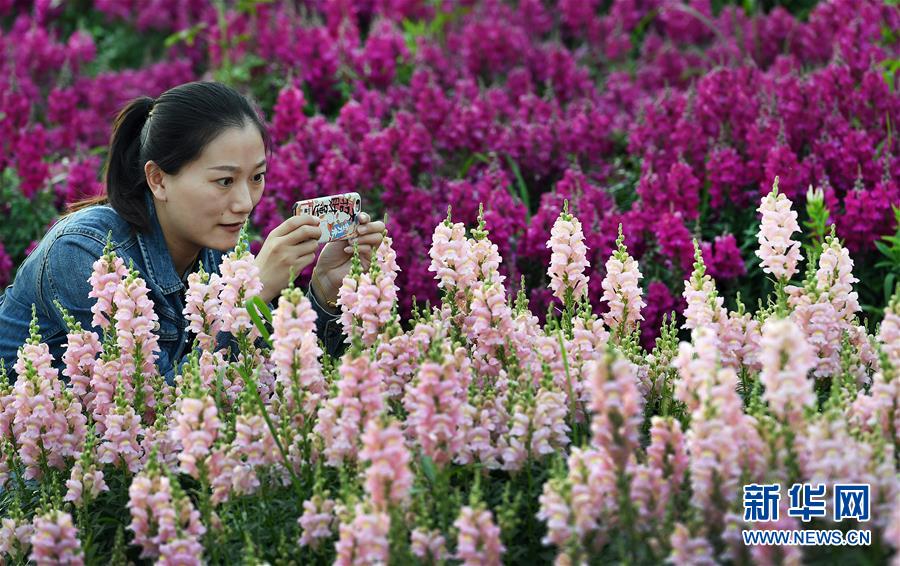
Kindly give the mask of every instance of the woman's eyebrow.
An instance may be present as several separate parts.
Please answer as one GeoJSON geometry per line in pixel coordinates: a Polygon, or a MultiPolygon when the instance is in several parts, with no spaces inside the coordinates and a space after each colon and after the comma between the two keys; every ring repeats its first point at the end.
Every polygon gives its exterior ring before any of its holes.
{"type": "MultiPolygon", "coordinates": [[[[210,167],[209,170],[220,170],[230,172],[237,171],[241,170],[239,166],[227,165],[220,165],[218,166],[210,167]]],[[[258,168],[266,164],[266,160],[264,157],[259,163],[255,165],[253,169],[258,168]]]]}

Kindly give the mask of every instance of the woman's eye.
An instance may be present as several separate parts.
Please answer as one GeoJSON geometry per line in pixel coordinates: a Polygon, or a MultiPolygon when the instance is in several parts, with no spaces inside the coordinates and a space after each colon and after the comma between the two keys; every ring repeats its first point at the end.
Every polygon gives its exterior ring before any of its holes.
{"type": "Polygon", "coordinates": [[[226,187],[230,186],[230,184],[234,181],[230,178],[221,178],[223,179],[218,179],[216,182],[220,184],[221,186],[226,187]]]}
{"type": "Polygon", "coordinates": [[[254,176],[254,182],[259,183],[261,183],[264,179],[266,172],[260,172],[254,176]]]}

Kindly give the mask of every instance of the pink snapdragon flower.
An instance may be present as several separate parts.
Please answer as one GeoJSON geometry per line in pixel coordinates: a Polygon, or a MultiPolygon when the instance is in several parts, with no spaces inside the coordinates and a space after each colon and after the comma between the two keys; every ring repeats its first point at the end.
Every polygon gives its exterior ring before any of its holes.
{"type": "Polygon", "coordinates": [[[425,563],[436,564],[445,561],[449,557],[446,548],[446,540],[443,534],[438,530],[428,530],[421,528],[416,528],[411,531],[410,540],[411,552],[417,557],[425,563]]]}
{"type": "Polygon", "coordinates": [[[338,466],[345,460],[356,461],[360,441],[360,437],[368,421],[379,416],[384,408],[383,376],[375,364],[370,361],[368,355],[360,353],[357,346],[352,346],[344,356],[340,369],[340,378],[337,384],[337,395],[327,400],[318,411],[318,420],[313,431],[322,437],[325,447],[324,454],[328,465],[338,466]]]}
{"type": "Polygon", "coordinates": [[[245,306],[247,300],[260,294],[264,288],[260,278],[260,272],[255,263],[253,255],[249,253],[244,236],[233,251],[224,257],[220,266],[221,278],[221,287],[218,298],[221,304],[222,331],[237,335],[242,332],[248,332],[252,340],[258,336],[258,331],[252,322],[245,306]]]}
{"type": "Polygon", "coordinates": [[[504,345],[506,338],[512,333],[512,314],[506,299],[505,290],[502,284],[489,279],[483,282],[479,281],[472,286],[471,313],[466,317],[464,325],[471,340],[475,343],[477,352],[481,357],[492,358],[497,348],[504,345]]]}
{"type": "Polygon", "coordinates": [[[482,463],[487,469],[498,469],[502,467],[500,462],[501,450],[499,442],[500,436],[509,428],[510,416],[506,410],[506,395],[482,395],[478,394],[461,405],[457,436],[461,441],[452,438],[447,444],[459,446],[456,455],[453,459],[454,463],[465,465],[476,461],[482,463]]]}
{"type": "Polygon", "coordinates": [[[675,398],[685,404],[688,411],[692,413],[698,410],[702,403],[709,399],[719,362],[718,351],[718,338],[714,329],[708,326],[701,326],[691,332],[692,341],[680,343],[677,355],[671,364],[678,370],[680,379],[675,383],[675,398]]]}
{"type": "Polygon", "coordinates": [[[631,483],[629,489],[629,495],[640,519],[639,530],[649,531],[664,521],[665,514],[670,495],[667,484],[663,476],[663,470],[644,463],[631,466],[630,475],[631,483]]]}
{"type": "Polygon", "coordinates": [[[84,558],[80,543],[77,537],[78,532],[69,513],[58,510],[54,510],[47,514],[34,518],[34,531],[31,537],[32,550],[30,559],[40,566],[55,564],[64,564],[79,566],[84,564],[84,558]]]}
{"type": "Polygon", "coordinates": [[[119,350],[122,367],[120,378],[128,381],[143,394],[143,402],[135,406],[136,413],[143,414],[146,408],[152,408],[155,404],[152,381],[158,375],[158,369],[155,363],[159,351],[158,338],[154,331],[154,326],[158,324],[158,316],[155,311],[153,303],[149,298],[149,291],[143,279],[138,276],[137,272],[132,270],[120,283],[116,288],[114,299],[116,307],[115,316],[116,342],[119,350]]]}
{"type": "Polygon", "coordinates": [[[403,404],[409,414],[406,420],[407,431],[417,442],[425,453],[438,465],[448,464],[455,456],[463,443],[463,438],[458,432],[462,415],[462,404],[467,392],[463,384],[463,374],[468,371],[468,358],[458,355],[450,360],[444,351],[437,360],[430,358],[421,364],[415,378],[407,386],[403,404]],[[456,361],[462,361],[463,366],[457,366],[456,361]]]}
{"type": "Polygon", "coordinates": [[[129,488],[129,499],[128,506],[132,520],[128,527],[134,534],[134,544],[142,546],[141,558],[159,558],[164,547],[169,558],[186,548],[190,551],[197,549],[189,541],[199,542],[206,530],[200,519],[200,514],[194,507],[187,495],[183,493],[177,482],[172,482],[171,477],[162,471],[157,463],[151,462],[146,469],[133,479],[129,488]],[[180,540],[185,542],[175,543],[180,540]]]}
{"type": "Polygon", "coordinates": [[[204,549],[198,537],[188,535],[182,537],[173,539],[165,543],[160,546],[160,555],[156,563],[159,566],[200,566],[205,563],[203,559],[204,549]]]}
{"type": "Polygon", "coordinates": [[[550,286],[555,296],[565,302],[567,291],[571,290],[573,300],[577,301],[587,294],[588,286],[588,277],[584,272],[589,265],[583,230],[579,219],[568,213],[568,201],[565,201],[563,210],[551,229],[551,237],[545,246],[552,250],[549,270],[550,286]]]}
{"type": "Polygon", "coordinates": [[[714,548],[704,536],[692,536],[690,532],[685,525],[679,522],[675,526],[670,538],[670,542],[672,549],[669,559],[672,563],[687,566],[714,566],[719,563],[715,560],[714,548]]]}
{"type": "Polygon", "coordinates": [[[115,407],[106,416],[104,421],[105,425],[102,435],[102,441],[97,450],[97,458],[98,462],[117,466],[121,465],[132,473],[136,473],[141,469],[143,452],[139,439],[143,434],[143,428],[140,418],[135,412],[134,408],[128,401],[123,393],[124,389],[120,386],[117,391],[115,407]]]}
{"type": "Polygon", "coordinates": [[[188,277],[188,286],[185,296],[185,306],[182,312],[188,322],[187,330],[195,334],[200,348],[204,350],[210,350],[214,349],[217,333],[222,329],[222,318],[216,315],[221,307],[219,296],[222,290],[222,281],[219,275],[206,273],[201,266],[198,272],[191,273],[188,277]]]}
{"type": "Polygon", "coordinates": [[[104,255],[94,262],[92,273],[89,279],[92,289],[89,293],[89,298],[96,299],[96,303],[90,308],[93,314],[92,325],[107,330],[114,319],[116,308],[114,297],[117,288],[122,280],[128,275],[128,270],[123,260],[114,253],[110,242],[108,242],[104,250],[104,255]]]}
{"type": "Polygon", "coordinates": [[[590,407],[593,413],[591,428],[593,436],[591,445],[608,451],[619,470],[624,471],[629,459],[632,458],[639,445],[639,431],[643,416],[643,398],[638,390],[637,371],[636,365],[618,353],[609,353],[600,360],[589,362],[586,371],[588,387],[590,392],[590,407]]]}
{"type": "Polygon", "coordinates": [[[372,304],[371,297],[360,305],[359,288],[364,279],[368,280],[368,274],[363,272],[358,256],[354,255],[349,272],[343,279],[338,292],[337,303],[341,311],[340,321],[346,336],[345,342],[360,334],[361,330],[361,321],[358,315],[361,309],[372,304]]]}
{"type": "Polygon", "coordinates": [[[707,382],[708,392],[706,397],[693,413],[691,427],[687,434],[687,445],[690,456],[690,478],[694,497],[690,503],[703,514],[707,521],[722,521],[722,500],[730,504],[740,495],[739,482],[745,470],[751,477],[756,477],[760,460],[765,464],[765,450],[756,432],[754,419],[743,414],[741,398],[737,394],[737,376],[731,368],[721,368],[707,382]]]}
{"type": "Polygon", "coordinates": [[[20,558],[24,561],[24,556],[31,544],[31,538],[34,531],[34,527],[33,523],[23,518],[5,517],[0,520],[0,554],[7,554],[14,558],[20,558]]]}
{"type": "Polygon", "coordinates": [[[639,282],[642,277],[637,263],[628,253],[624,243],[624,237],[620,227],[619,236],[616,243],[617,248],[606,263],[606,275],[602,283],[604,292],[601,300],[609,304],[609,311],[602,316],[608,328],[612,331],[621,334],[626,334],[635,329],[639,321],[643,320],[641,310],[645,305],[641,297],[639,282]]]}
{"type": "Polygon", "coordinates": [[[375,509],[386,512],[393,505],[403,506],[409,501],[413,478],[410,468],[410,455],[405,445],[403,434],[399,426],[393,422],[385,426],[376,420],[370,420],[362,436],[363,447],[359,455],[360,460],[368,465],[365,470],[365,489],[375,509]]]}
{"type": "Polygon", "coordinates": [[[235,437],[231,444],[228,456],[233,461],[233,466],[230,472],[231,492],[237,495],[246,495],[256,493],[261,484],[258,472],[259,468],[270,467],[279,461],[278,449],[273,436],[262,415],[258,414],[256,407],[247,400],[235,420],[235,437]]]}
{"type": "Polygon", "coordinates": [[[386,236],[376,252],[375,260],[371,263],[368,272],[362,272],[355,258],[350,272],[343,283],[339,295],[339,302],[343,311],[341,321],[349,337],[355,332],[359,332],[365,346],[373,346],[392,318],[397,302],[397,293],[399,289],[395,283],[399,267],[396,262],[396,253],[393,249],[391,238],[386,236]]]}
{"type": "Polygon", "coordinates": [[[684,328],[692,330],[707,325],[713,325],[726,317],[726,313],[723,305],[724,299],[718,296],[714,280],[706,273],[706,266],[699,247],[695,240],[695,258],[694,269],[689,280],[685,282],[685,288],[683,292],[683,296],[687,304],[684,314],[685,320],[684,328]]]}
{"type": "Polygon", "coordinates": [[[372,273],[361,273],[356,284],[355,301],[351,308],[353,319],[353,326],[345,326],[348,336],[353,332],[359,332],[364,345],[371,346],[375,344],[383,325],[390,318],[390,309],[385,309],[381,294],[382,290],[372,277],[372,273]]]}
{"type": "Polygon", "coordinates": [[[861,310],[858,300],[858,294],[853,289],[853,284],[859,281],[852,275],[853,261],[847,249],[833,236],[827,236],[823,246],[823,251],[819,258],[819,265],[816,274],[816,288],[819,293],[827,294],[830,300],[841,319],[847,323],[852,323],[855,314],[861,310]]]}
{"type": "Polygon", "coordinates": [[[102,433],[105,427],[106,416],[111,412],[115,404],[115,398],[117,387],[122,387],[125,391],[126,397],[130,397],[129,392],[133,390],[129,382],[120,378],[122,374],[122,361],[116,352],[103,352],[94,365],[91,378],[90,391],[94,393],[93,398],[90,398],[88,407],[96,424],[97,432],[102,433]]]}
{"type": "Polygon", "coordinates": [[[757,211],[763,214],[758,235],[759,248],[755,254],[761,259],[763,272],[773,274],[777,279],[789,280],[797,271],[797,264],[803,258],[800,254],[800,242],[791,239],[792,233],[801,231],[797,222],[797,212],[791,209],[791,201],[782,193],[778,193],[778,180],[776,176],[772,192],[763,198],[757,211]]]}
{"type": "MultiPolygon", "coordinates": [[[[465,234],[466,230],[463,223],[450,223],[449,216],[445,221],[437,225],[434,231],[430,251],[431,262],[428,270],[435,273],[439,288],[449,290],[453,289],[460,293],[464,293],[476,278],[473,257],[470,243],[465,234]]],[[[460,297],[452,297],[459,301],[460,297]]]]}
{"type": "MultiPolygon", "coordinates": [[[[396,399],[401,399],[405,387],[415,374],[414,362],[418,359],[419,354],[417,349],[412,342],[410,335],[406,333],[400,333],[377,345],[375,357],[379,368],[386,378],[385,386],[387,398],[396,399]]],[[[396,332],[400,332],[398,324],[396,332]]]]}
{"type": "Polygon", "coordinates": [[[397,254],[393,247],[393,240],[390,236],[385,235],[375,254],[375,260],[370,267],[370,271],[374,274],[374,282],[379,290],[379,301],[376,313],[381,328],[391,319],[392,312],[397,303],[397,294],[399,290],[396,281],[400,268],[396,260],[397,254]]]}
{"type": "Polygon", "coordinates": [[[216,441],[221,424],[216,404],[209,394],[196,391],[193,396],[181,398],[173,416],[176,425],[169,430],[172,441],[181,445],[177,455],[181,471],[196,479],[200,478],[200,470],[198,466],[204,466],[213,445],[216,441]]]}
{"type": "Polygon", "coordinates": [[[300,289],[291,289],[282,293],[277,307],[273,313],[273,350],[270,358],[274,365],[276,381],[283,386],[289,409],[296,411],[302,410],[304,414],[309,414],[325,394],[325,382],[319,357],[323,353],[319,346],[315,328],[316,314],[311,305],[300,289]]]}
{"type": "Polygon", "coordinates": [[[299,546],[309,546],[316,549],[322,541],[332,536],[333,532],[335,501],[329,498],[324,498],[319,495],[315,495],[311,498],[303,502],[303,513],[298,519],[298,524],[302,532],[301,536],[298,542],[299,546]]]}
{"type": "Polygon", "coordinates": [[[565,395],[561,392],[541,387],[535,399],[526,405],[519,403],[512,417],[510,429],[507,435],[502,438],[501,452],[503,459],[503,470],[518,471],[529,456],[537,461],[544,459],[547,455],[565,450],[570,441],[568,435],[570,429],[565,420],[568,412],[565,395]]]}
{"type": "Polygon", "coordinates": [[[84,493],[90,494],[91,499],[95,499],[100,493],[109,489],[104,479],[104,472],[92,466],[85,471],[81,462],[77,461],[73,467],[70,475],[70,479],[66,481],[67,491],[63,501],[70,501],[77,507],[82,506],[84,501],[84,493]]]}
{"type": "Polygon", "coordinates": [[[819,378],[836,375],[841,371],[840,351],[841,347],[841,337],[846,325],[826,293],[819,296],[816,302],[805,300],[799,303],[791,313],[790,317],[801,329],[808,343],[812,347],[815,364],[814,374],[819,378]]]}
{"type": "Polygon", "coordinates": [[[896,293],[885,308],[884,313],[884,318],[880,326],[878,337],[884,352],[897,374],[900,375],[900,293],[896,293]]]}
{"type": "Polygon", "coordinates": [[[531,440],[531,453],[542,457],[554,453],[564,451],[570,442],[569,436],[570,428],[566,422],[568,412],[565,395],[561,392],[546,388],[542,388],[538,393],[535,400],[536,405],[532,423],[533,434],[531,440]]]}
{"type": "Polygon", "coordinates": [[[44,465],[59,469],[67,468],[65,458],[75,456],[79,453],[86,434],[86,418],[82,412],[80,404],[68,390],[64,390],[56,370],[52,367],[53,359],[46,343],[41,342],[35,315],[30,326],[30,335],[26,342],[19,348],[14,369],[19,376],[3,409],[4,417],[11,416],[11,427],[12,437],[18,445],[18,453],[25,468],[24,479],[41,478],[44,465]]]}
{"type": "Polygon", "coordinates": [[[342,522],[339,527],[339,539],[335,547],[337,555],[335,561],[335,566],[375,565],[388,563],[389,555],[389,548],[388,535],[390,528],[390,518],[388,514],[381,512],[367,512],[362,504],[357,504],[355,512],[355,518],[349,523],[342,522]]]}
{"type": "Polygon", "coordinates": [[[895,505],[889,519],[888,525],[884,533],[884,539],[887,541],[894,541],[890,543],[894,548],[897,553],[892,564],[895,565],[900,562],[900,505],[895,505]]]}
{"type": "Polygon", "coordinates": [[[604,538],[608,529],[614,524],[618,493],[615,465],[606,449],[585,449],[573,448],[568,459],[568,481],[571,489],[570,500],[570,507],[572,511],[574,531],[580,541],[587,542],[594,537],[604,538]]]}
{"type": "Polygon", "coordinates": [[[560,548],[564,547],[572,537],[574,532],[572,526],[572,513],[568,502],[562,493],[565,488],[564,482],[551,479],[544,483],[542,494],[538,497],[540,506],[537,518],[545,522],[547,526],[547,534],[543,537],[541,542],[545,545],[554,545],[560,548]]]}
{"type": "Polygon", "coordinates": [[[510,471],[519,471],[527,460],[529,453],[529,442],[531,418],[534,408],[517,404],[510,419],[510,429],[507,435],[502,438],[499,448],[503,460],[502,469],[510,471]]]}
{"type": "Polygon", "coordinates": [[[655,416],[651,418],[650,443],[647,449],[647,462],[638,466],[632,481],[631,492],[640,515],[646,520],[662,521],[671,497],[680,490],[689,466],[689,458],[687,453],[685,440],[679,420],[655,416]]]}
{"type": "Polygon", "coordinates": [[[490,240],[485,225],[485,219],[483,205],[479,205],[478,223],[477,227],[471,230],[472,237],[469,241],[472,258],[475,265],[475,276],[477,280],[486,281],[491,280],[501,285],[506,278],[499,271],[499,267],[502,261],[497,245],[490,240]]]}
{"type": "Polygon", "coordinates": [[[77,328],[71,328],[67,336],[66,350],[63,354],[63,360],[65,367],[62,371],[63,376],[68,377],[72,393],[79,399],[83,405],[87,406],[94,397],[94,393],[89,389],[92,372],[97,356],[102,350],[98,335],[94,332],[81,330],[80,324],[73,320],[77,324],[77,328]]]}
{"type": "Polygon", "coordinates": [[[500,539],[500,529],[495,525],[491,511],[480,507],[463,506],[454,524],[459,532],[457,543],[456,558],[466,566],[498,566],[502,565],[501,558],[506,549],[500,539]]]}
{"type": "Polygon", "coordinates": [[[90,500],[95,500],[100,493],[109,489],[105,481],[103,469],[98,469],[95,452],[95,437],[91,435],[86,438],[82,452],[73,466],[69,478],[66,482],[67,492],[62,500],[72,502],[76,508],[81,508],[90,500]]]}
{"type": "Polygon", "coordinates": [[[812,383],[806,375],[815,364],[815,353],[807,341],[801,329],[789,319],[780,319],[773,317],[767,320],[763,326],[760,360],[763,366],[759,378],[765,388],[763,399],[767,401],[771,410],[778,418],[794,427],[799,426],[803,419],[804,408],[815,406],[815,396],[812,383]]]}

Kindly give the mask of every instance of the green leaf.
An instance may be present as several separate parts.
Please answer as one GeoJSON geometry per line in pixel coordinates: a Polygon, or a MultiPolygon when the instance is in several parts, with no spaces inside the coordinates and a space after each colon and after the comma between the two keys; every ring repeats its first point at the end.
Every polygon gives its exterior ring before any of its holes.
{"type": "Polygon", "coordinates": [[[432,458],[424,454],[421,459],[421,463],[423,471],[429,481],[432,485],[436,484],[436,471],[432,458]]]}
{"type": "Polygon", "coordinates": [[[508,164],[515,177],[519,195],[521,200],[525,206],[527,218],[530,224],[531,215],[530,208],[530,200],[528,190],[519,167],[509,154],[504,154],[508,164]]]}
{"type": "Polygon", "coordinates": [[[273,345],[270,337],[270,333],[261,319],[255,303],[251,299],[244,304],[252,321],[262,336],[271,347],[273,345]]]}
{"type": "Polygon", "coordinates": [[[258,296],[253,296],[248,302],[252,303],[261,314],[265,318],[267,322],[272,323],[272,314],[270,309],[268,305],[258,296]]]}
{"type": "Polygon", "coordinates": [[[875,241],[874,243],[877,249],[884,255],[890,257],[893,255],[893,250],[885,244],[879,241],[875,241]]]}
{"type": "Polygon", "coordinates": [[[183,41],[189,46],[193,45],[199,31],[207,27],[206,23],[202,22],[191,27],[183,29],[168,36],[164,39],[164,47],[169,48],[181,41],[183,41]]]}
{"type": "Polygon", "coordinates": [[[881,314],[883,309],[880,307],[872,305],[865,304],[861,306],[862,310],[871,314],[881,314]]]}
{"type": "Polygon", "coordinates": [[[892,297],[895,285],[896,277],[896,273],[890,273],[885,277],[884,284],[884,292],[885,304],[889,304],[892,297]]]}

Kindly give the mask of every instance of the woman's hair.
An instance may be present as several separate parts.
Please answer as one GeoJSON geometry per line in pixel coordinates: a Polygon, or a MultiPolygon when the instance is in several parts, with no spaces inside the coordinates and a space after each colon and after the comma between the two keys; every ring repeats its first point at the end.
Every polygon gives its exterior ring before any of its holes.
{"type": "Polygon", "coordinates": [[[176,175],[182,167],[196,159],[207,145],[224,130],[230,128],[242,128],[249,123],[255,125],[261,134],[267,154],[271,143],[268,131],[250,99],[232,88],[218,82],[190,82],[175,87],[163,93],[156,99],[144,96],[130,101],[115,118],[103,175],[107,194],[76,202],[69,206],[67,212],[72,212],[91,205],[106,202],[138,231],[149,231],[150,222],[144,196],[149,189],[144,170],[144,164],[151,159],[167,174],[176,175]]]}

